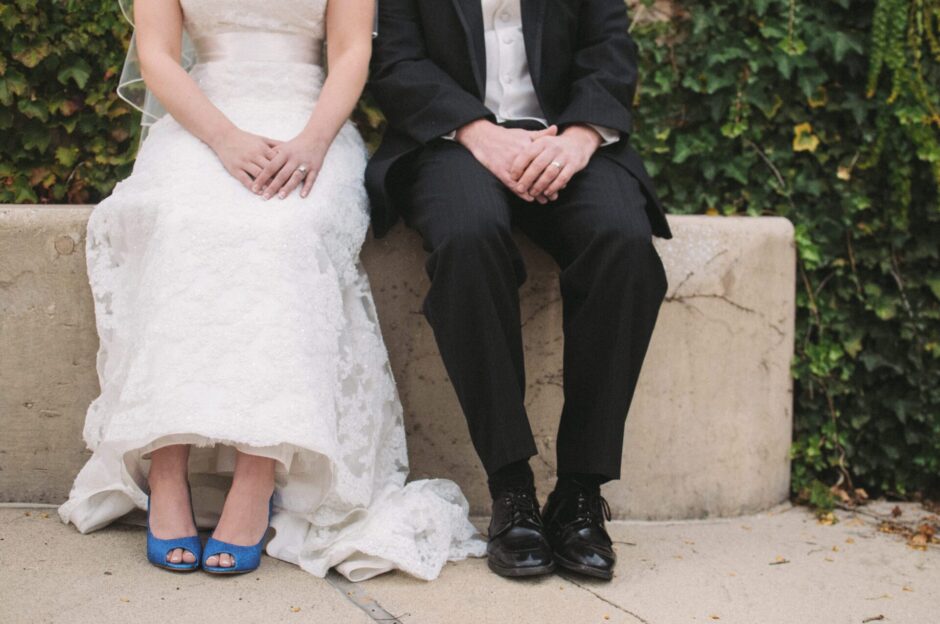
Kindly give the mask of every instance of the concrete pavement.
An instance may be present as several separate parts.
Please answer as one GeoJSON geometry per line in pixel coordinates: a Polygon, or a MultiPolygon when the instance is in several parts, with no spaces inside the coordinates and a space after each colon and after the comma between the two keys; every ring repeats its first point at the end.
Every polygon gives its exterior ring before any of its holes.
{"type": "Polygon", "coordinates": [[[143,530],[120,524],[85,537],[60,523],[53,508],[0,508],[0,620],[3,624],[147,622],[253,623],[302,622],[368,624],[378,621],[406,624],[619,623],[862,624],[868,622],[902,622],[906,624],[935,624],[940,618],[940,543],[931,542],[921,548],[908,535],[923,523],[940,525],[940,519],[914,504],[900,504],[901,516],[892,516],[893,503],[876,502],[854,513],[837,511],[838,522],[828,527],[803,508],[784,505],[764,514],[730,519],[675,522],[615,522],[610,525],[620,558],[616,577],[610,584],[562,574],[529,581],[510,581],[493,576],[480,559],[448,565],[439,580],[427,583],[392,573],[355,586],[337,577],[319,580],[288,564],[266,557],[259,572],[236,578],[213,578],[204,574],[174,575],[149,566],[143,559],[143,530]]]}

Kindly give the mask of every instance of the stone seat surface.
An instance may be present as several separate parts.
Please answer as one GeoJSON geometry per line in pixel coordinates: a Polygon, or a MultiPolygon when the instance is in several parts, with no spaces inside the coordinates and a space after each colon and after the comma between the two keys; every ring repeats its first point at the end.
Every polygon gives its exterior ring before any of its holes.
{"type": "MultiPolygon", "coordinates": [[[[788,497],[792,416],[791,364],[794,334],[795,261],[792,226],[786,219],[770,217],[670,216],[674,239],[655,242],[667,268],[669,287],[627,424],[621,480],[604,487],[616,518],[675,519],[738,515],[768,509],[788,497]]],[[[74,477],[88,455],[81,437],[85,410],[98,391],[95,363],[97,340],[84,260],[85,226],[91,206],[0,206],[0,502],[58,503],[64,500],[74,477]]],[[[488,511],[485,477],[472,448],[466,426],[420,306],[428,286],[420,239],[400,226],[382,240],[369,239],[363,251],[405,411],[413,478],[446,477],[459,482],[478,515],[488,511]]],[[[550,490],[554,467],[555,435],[562,403],[562,308],[557,285],[557,267],[545,253],[519,236],[530,277],[522,289],[522,320],[526,342],[527,406],[540,453],[532,462],[541,496],[550,490]]]]}

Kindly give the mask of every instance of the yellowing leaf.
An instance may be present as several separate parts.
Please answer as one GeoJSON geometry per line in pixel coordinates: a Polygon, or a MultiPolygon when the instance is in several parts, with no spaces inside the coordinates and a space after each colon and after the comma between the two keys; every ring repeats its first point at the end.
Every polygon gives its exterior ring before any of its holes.
{"type": "Polygon", "coordinates": [[[813,129],[811,123],[805,122],[794,127],[793,149],[797,152],[804,151],[815,152],[819,144],[819,140],[817,136],[813,134],[813,129]]]}
{"type": "Polygon", "coordinates": [[[825,86],[820,85],[812,96],[808,98],[808,103],[811,108],[817,108],[824,107],[828,102],[828,94],[825,86]]]}

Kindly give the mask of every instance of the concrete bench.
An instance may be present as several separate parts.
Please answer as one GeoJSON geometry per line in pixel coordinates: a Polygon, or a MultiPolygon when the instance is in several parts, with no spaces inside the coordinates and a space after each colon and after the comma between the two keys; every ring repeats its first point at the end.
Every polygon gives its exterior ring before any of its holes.
{"type": "MultiPolygon", "coordinates": [[[[788,497],[792,415],[790,367],[794,336],[795,261],[792,224],[781,218],[678,216],[669,218],[676,238],[657,242],[671,282],[627,425],[622,480],[604,487],[616,518],[674,519],[737,515],[769,508],[788,497]]],[[[0,206],[0,502],[59,503],[66,497],[72,480],[88,455],[80,436],[85,410],[98,391],[95,363],[97,340],[84,259],[84,232],[90,206],[0,206]]],[[[428,285],[420,242],[414,234],[400,227],[382,241],[369,240],[363,252],[405,409],[413,478],[438,476],[455,479],[468,495],[475,513],[486,513],[488,506],[485,479],[428,326],[419,309],[428,285]]],[[[528,407],[541,455],[532,462],[543,497],[552,484],[556,427],[561,405],[561,312],[556,269],[549,257],[525,240],[521,243],[530,273],[522,294],[528,380],[528,407]]]]}

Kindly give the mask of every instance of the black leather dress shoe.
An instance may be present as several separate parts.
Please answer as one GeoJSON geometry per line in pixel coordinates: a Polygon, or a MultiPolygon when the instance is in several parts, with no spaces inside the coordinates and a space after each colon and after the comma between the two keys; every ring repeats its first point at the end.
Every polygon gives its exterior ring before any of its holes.
{"type": "Polygon", "coordinates": [[[541,575],[551,573],[555,568],[551,548],[545,534],[534,491],[529,489],[509,489],[498,493],[493,502],[493,513],[488,533],[489,539],[487,550],[489,568],[499,575],[509,577],[523,577],[541,575]]]}
{"type": "Polygon", "coordinates": [[[551,544],[557,564],[565,569],[592,577],[608,580],[612,578],[616,559],[611,539],[606,531],[604,523],[611,518],[608,502],[598,493],[578,490],[564,493],[556,491],[550,495],[543,513],[547,536],[551,544]]]}

